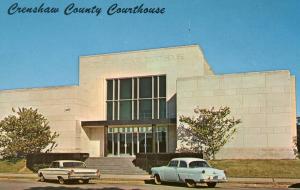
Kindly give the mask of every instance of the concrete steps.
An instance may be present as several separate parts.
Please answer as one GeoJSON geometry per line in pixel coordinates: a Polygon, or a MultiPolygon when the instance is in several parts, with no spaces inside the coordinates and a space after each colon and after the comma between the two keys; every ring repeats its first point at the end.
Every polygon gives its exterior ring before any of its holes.
{"type": "Polygon", "coordinates": [[[129,175],[146,175],[149,174],[145,171],[135,166],[134,165],[132,161],[135,159],[131,157],[96,157],[98,158],[90,157],[92,158],[88,158],[85,162],[88,168],[95,168],[99,169],[101,174],[110,174],[129,175]]]}

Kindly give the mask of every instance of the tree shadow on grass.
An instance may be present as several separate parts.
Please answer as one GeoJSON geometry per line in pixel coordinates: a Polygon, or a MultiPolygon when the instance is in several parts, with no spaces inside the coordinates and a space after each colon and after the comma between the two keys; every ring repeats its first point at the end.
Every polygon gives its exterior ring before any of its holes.
{"type": "MultiPolygon", "coordinates": [[[[67,183],[63,185],[57,186],[51,186],[51,184],[60,184],[56,181],[58,180],[47,180],[46,183],[49,183],[49,186],[43,186],[29,187],[23,190],[125,190],[125,189],[118,187],[110,186],[112,187],[99,187],[93,186],[97,184],[96,183],[90,182],[88,184],[80,183],[74,181],[70,181],[67,183]],[[87,187],[86,185],[91,185],[91,187],[87,187]],[[84,187],[79,187],[82,186],[84,187]],[[74,186],[75,185],[77,186],[74,186]]],[[[132,190],[141,190],[138,188],[132,188],[132,190]]],[[[128,189],[127,187],[126,189],[128,189]]]]}
{"type": "MultiPolygon", "coordinates": [[[[165,182],[161,183],[163,184],[157,186],[157,188],[160,186],[171,186],[178,187],[187,188],[185,184],[183,183],[166,182],[165,182]]],[[[155,184],[154,179],[147,179],[149,180],[144,180],[145,185],[146,184],[150,184],[154,185],[155,184]]],[[[198,184],[197,182],[197,188],[201,188],[201,189],[205,188],[212,189],[210,188],[204,184],[198,184]]],[[[218,188],[220,187],[216,187],[214,188],[218,188]]]]}
{"type": "MultiPolygon", "coordinates": [[[[30,187],[23,190],[124,190],[124,189],[116,187],[110,187],[94,188],[95,187],[87,188],[75,187],[61,186],[55,187],[51,186],[48,186],[44,187],[30,187]]],[[[139,189],[134,189],[137,190],[139,189]]]]}
{"type": "Polygon", "coordinates": [[[288,187],[289,188],[300,188],[300,183],[295,183],[297,184],[293,184],[288,187]]]}

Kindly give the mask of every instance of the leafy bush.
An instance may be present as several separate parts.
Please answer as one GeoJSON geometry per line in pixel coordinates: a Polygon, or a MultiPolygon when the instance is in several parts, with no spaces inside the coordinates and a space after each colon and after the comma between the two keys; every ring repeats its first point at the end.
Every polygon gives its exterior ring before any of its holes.
{"type": "Polygon", "coordinates": [[[34,172],[37,173],[39,169],[48,168],[50,164],[34,164],[32,168],[30,169],[34,172]]]}
{"type": "Polygon", "coordinates": [[[42,152],[43,150],[47,152],[52,150],[58,144],[53,140],[59,136],[56,132],[52,133],[48,122],[46,118],[42,114],[38,113],[38,109],[26,108],[19,108],[17,112],[12,108],[14,115],[10,115],[4,118],[0,123],[0,155],[4,158],[10,159],[15,158],[25,158],[27,154],[32,153],[42,152]]]}

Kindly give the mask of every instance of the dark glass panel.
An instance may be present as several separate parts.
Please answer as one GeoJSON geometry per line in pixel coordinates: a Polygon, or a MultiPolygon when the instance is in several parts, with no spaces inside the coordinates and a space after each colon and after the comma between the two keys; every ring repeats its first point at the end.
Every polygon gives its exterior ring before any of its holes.
{"type": "Polygon", "coordinates": [[[166,139],[166,132],[164,131],[160,132],[158,132],[159,149],[160,154],[161,153],[165,153],[166,151],[166,144],[167,146],[166,139]]]}
{"type": "Polygon", "coordinates": [[[160,76],[159,79],[159,96],[162,97],[166,97],[166,76],[160,76]]]}
{"type": "Polygon", "coordinates": [[[114,100],[118,100],[118,80],[114,80],[115,82],[115,93],[114,100]]]}
{"type": "Polygon", "coordinates": [[[113,80],[107,80],[107,100],[113,100],[113,80]]]}
{"type": "Polygon", "coordinates": [[[114,101],[114,120],[118,120],[118,102],[116,101],[114,101]]]}
{"type": "Polygon", "coordinates": [[[144,78],[140,78],[139,81],[139,97],[142,98],[152,98],[152,77],[146,77],[144,78]]]}
{"type": "Polygon", "coordinates": [[[166,100],[164,97],[163,99],[159,99],[159,118],[166,118],[166,100]]]}
{"type": "Polygon", "coordinates": [[[135,156],[137,153],[137,137],[138,133],[134,132],[133,135],[133,152],[135,156]]]}
{"type": "Polygon", "coordinates": [[[138,98],[137,97],[137,78],[134,78],[134,99],[138,98]]]}
{"type": "Polygon", "coordinates": [[[108,133],[107,138],[107,144],[108,148],[107,146],[108,154],[113,154],[112,145],[113,147],[113,133],[108,133]]]}
{"type": "Polygon", "coordinates": [[[125,133],[121,133],[119,134],[120,136],[119,135],[120,140],[120,154],[125,154],[125,133]]]}
{"type": "Polygon", "coordinates": [[[137,120],[137,100],[135,100],[134,103],[134,120],[137,120]]]}
{"type": "Polygon", "coordinates": [[[157,81],[158,81],[157,78],[159,77],[155,76],[154,79],[154,97],[156,98],[158,95],[158,88],[157,81]]]}
{"type": "Polygon", "coordinates": [[[145,133],[139,133],[139,153],[145,153],[145,133]]]}
{"type": "Polygon", "coordinates": [[[151,153],[152,151],[152,143],[153,137],[152,133],[146,133],[146,151],[147,153],[151,153]]]}
{"type": "Polygon", "coordinates": [[[118,155],[118,141],[119,133],[114,133],[113,136],[114,140],[113,145],[114,153],[112,154],[117,155],[118,155]]]}
{"type": "Polygon", "coordinates": [[[120,120],[131,120],[132,118],[132,104],[131,100],[126,100],[128,101],[120,101],[120,120]]]}
{"type": "Polygon", "coordinates": [[[121,80],[120,81],[120,99],[132,99],[132,79],[123,79],[121,80]]]}
{"type": "Polygon", "coordinates": [[[132,144],[133,146],[132,139],[132,133],[126,133],[126,137],[127,151],[126,149],[127,153],[127,154],[132,155],[132,144]]]}
{"type": "Polygon", "coordinates": [[[112,101],[108,101],[107,104],[107,120],[113,120],[113,102],[112,101]]]}
{"type": "Polygon", "coordinates": [[[152,119],[152,101],[151,99],[149,100],[140,100],[139,103],[139,118],[140,120],[147,119],[152,119]]]}
{"type": "Polygon", "coordinates": [[[158,119],[158,99],[157,99],[152,100],[154,101],[154,119],[158,119]]]}

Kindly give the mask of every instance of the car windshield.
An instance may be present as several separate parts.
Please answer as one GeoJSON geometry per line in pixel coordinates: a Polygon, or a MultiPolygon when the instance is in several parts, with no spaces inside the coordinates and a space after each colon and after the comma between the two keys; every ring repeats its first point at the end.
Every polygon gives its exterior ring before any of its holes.
{"type": "Polygon", "coordinates": [[[191,163],[190,161],[189,168],[193,168],[206,167],[210,167],[210,166],[207,162],[203,161],[192,161],[191,163]]]}
{"type": "Polygon", "coordinates": [[[64,168],[82,168],[86,167],[84,163],[82,162],[64,162],[63,165],[64,168]]]}

